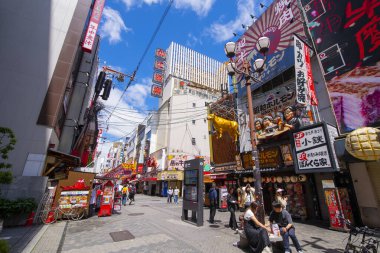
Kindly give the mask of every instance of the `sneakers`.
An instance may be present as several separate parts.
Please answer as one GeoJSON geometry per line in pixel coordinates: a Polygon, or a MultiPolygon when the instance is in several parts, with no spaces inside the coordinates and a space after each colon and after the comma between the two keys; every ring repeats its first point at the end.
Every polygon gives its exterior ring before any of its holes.
{"type": "Polygon", "coordinates": [[[297,253],[304,253],[302,252],[304,251],[301,250],[297,251],[297,253]]]}
{"type": "Polygon", "coordinates": [[[289,251],[285,251],[285,253],[292,253],[289,251]]]}

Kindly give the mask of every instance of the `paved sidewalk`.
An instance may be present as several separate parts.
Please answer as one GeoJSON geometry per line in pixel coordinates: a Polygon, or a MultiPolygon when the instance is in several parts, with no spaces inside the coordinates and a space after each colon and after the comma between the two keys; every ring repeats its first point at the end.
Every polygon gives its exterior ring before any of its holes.
{"type": "MultiPolygon", "coordinates": [[[[238,241],[238,235],[228,227],[229,212],[216,212],[216,224],[209,224],[206,220],[203,227],[197,227],[181,221],[181,204],[167,204],[165,198],[136,195],[136,205],[122,207],[122,212],[108,217],[92,217],[87,220],[64,222],[41,227],[30,227],[7,229],[1,233],[0,237],[8,236],[11,243],[11,252],[53,253],[57,252],[68,253],[120,253],[124,252],[133,253],[158,253],[162,252],[169,253],[196,253],[200,252],[211,253],[222,253],[226,252],[241,253],[245,251],[233,246],[234,242],[238,241]],[[110,233],[127,230],[136,238],[115,242],[111,238],[110,233]]],[[[306,253],[336,253],[343,252],[344,240],[349,234],[329,230],[325,228],[306,224],[296,223],[297,236],[306,253]]],[[[205,208],[204,213],[205,220],[209,215],[209,210],[205,208]]]]}

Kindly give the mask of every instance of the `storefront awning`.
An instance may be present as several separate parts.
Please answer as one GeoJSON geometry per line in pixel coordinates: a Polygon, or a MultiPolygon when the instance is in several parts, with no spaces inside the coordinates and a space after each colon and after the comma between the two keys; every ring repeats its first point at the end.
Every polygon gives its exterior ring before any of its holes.
{"type": "Polygon", "coordinates": [[[145,178],[141,181],[157,181],[157,178],[155,177],[151,177],[149,178],[145,178]]]}
{"type": "Polygon", "coordinates": [[[65,153],[53,150],[48,150],[47,155],[47,163],[45,169],[43,173],[44,176],[47,176],[53,172],[54,172],[60,168],[65,167],[80,167],[81,165],[81,161],[80,157],[75,156],[65,153]]]}
{"type": "Polygon", "coordinates": [[[209,177],[212,179],[226,179],[228,174],[229,173],[216,173],[214,174],[209,174],[209,177]]]}

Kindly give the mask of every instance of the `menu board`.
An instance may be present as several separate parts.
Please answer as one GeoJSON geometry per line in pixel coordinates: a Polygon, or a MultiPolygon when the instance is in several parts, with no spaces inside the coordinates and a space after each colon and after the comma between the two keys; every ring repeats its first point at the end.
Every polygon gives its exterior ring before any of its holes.
{"type": "Polygon", "coordinates": [[[59,207],[63,209],[69,209],[75,207],[84,207],[88,206],[88,197],[89,191],[62,191],[59,200],[59,207]]]}

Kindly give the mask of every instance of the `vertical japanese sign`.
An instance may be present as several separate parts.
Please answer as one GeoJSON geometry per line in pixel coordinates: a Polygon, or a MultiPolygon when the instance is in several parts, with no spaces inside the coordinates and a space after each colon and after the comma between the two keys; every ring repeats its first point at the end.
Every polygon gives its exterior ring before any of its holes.
{"type": "Polygon", "coordinates": [[[333,148],[329,138],[328,133],[327,127],[325,123],[322,123],[311,126],[306,127],[295,132],[293,132],[293,155],[296,167],[296,172],[299,173],[330,172],[333,172],[337,170],[336,164],[334,160],[336,158],[333,154],[332,150],[333,148]]]}
{"type": "MultiPolygon", "coordinates": [[[[266,55],[267,60],[262,73],[255,77],[260,81],[253,84],[252,89],[255,89],[283,72],[294,65],[293,50],[293,34],[295,33],[301,36],[304,36],[304,30],[301,22],[295,21],[301,19],[301,15],[296,0],[275,0],[266,10],[249,28],[237,42],[236,47],[236,65],[240,70],[245,60],[252,62],[258,58],[264,58],[257,50],[256,45],[259,38],[265,36],[270,39],[270,47],[269,51],[266,55]]],[[[242,90],[243,94],[246,91],[242,90]]]]}
{"type": "Polygon", "coordinates": [[[105,2],[105,0],[95,0],[95,1],[92,12],[87,29],[85,37],[83,42],[82,49],[87,52],[91,53],[92,49],[95,39],[98,28],[101,18],[105,2]]]}
{"type": "Polygon", "coordinates": [[[364,0],[360,1],[350,0],[335,1],[327,0],[300,0],[307,17],[308,25],[325,77],[339,127],[341,132],[349,132],[357,128],[367,126],[380,126],[380,56],[379,52],[380,42],[380,2],[376,0],[364,0]]]}
{"type": "Polygon", "coordinates": [[[339,200],[339,196],[337,195],[336,190],[335,188],[331,189],[324,189],[326,205],[327,205],[329,211],[330,221],[330,228],[339,230],[344,228],[344,224],[342,219],[340,218],[342,215],[341,208],[339,200]]]}
{"type": "Polygon", "coordinates": [[[300,39],[296,36],[294,36],[294,44],[295,48],[294,52],[295,60],[295,72],[296,82],[297,102],[304,105],[309,104],[314,105],[318,105],[318,103],[315,92],[314,84],[311,67],[310,58],[310,50],[308,46],[300,39]]]}
{"type": "Polygon", "coordinates": [[[306,45],[299,39],[295,36],[294,37],[294,43],[295,47],[294,51],[295,55],[295,64],[296,92],[296,98],[297,102],[304,105],[308,104],[308,100],[307,93],[308,95],[307,79],[308,77],[305,56],[305,49],[306,45]]]}
{"type": "Polygon", "coordinates": [[[155,97],[162,98],[163,90],[163,86],[165,79],[165,73],[164,75],[165,69],[166,51],[162,49],[156,49],[155,53],[155,57],[154,70],[152,81],[154,83],[152,86],[151,91],[151,95],[155,97]]]}

